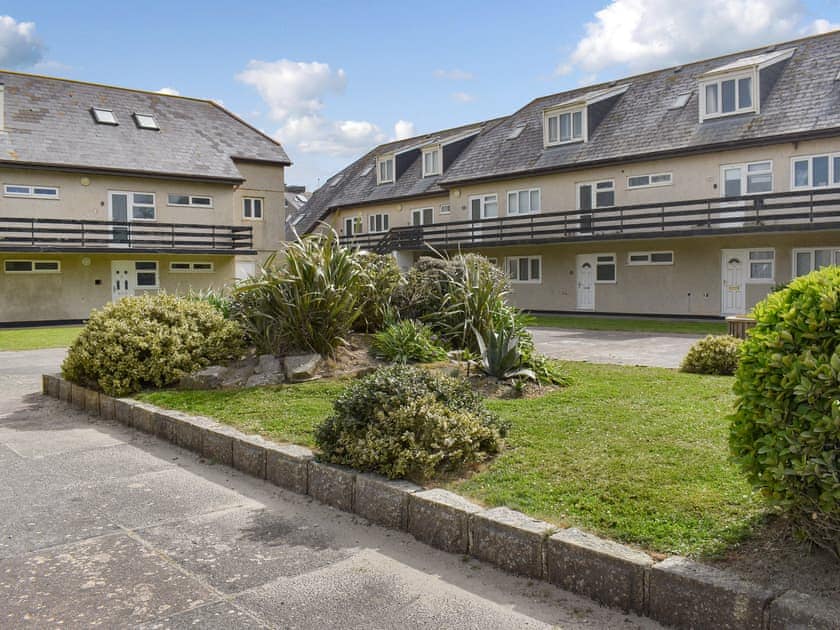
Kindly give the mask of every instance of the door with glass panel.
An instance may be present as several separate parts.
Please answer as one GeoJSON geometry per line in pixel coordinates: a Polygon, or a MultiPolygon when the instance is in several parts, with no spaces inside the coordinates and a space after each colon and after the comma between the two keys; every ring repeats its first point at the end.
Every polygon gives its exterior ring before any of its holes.
{"type": "Polygon", "coordinates": [[[132,240],[132,234],[131,223],[139,221],[154,221],[156,217],[155,198],[154,193],[129,192],[121,191],[109,191],[109,219],[115,224],[111,226],[111,242],[117,245],[128,245],[132,240]]]}
{"type": "Polygon", "coordinates": [[[497,234],[498,228],[493,221],[491,225],[482,225],[485,220],[498,218],[498,199],[496,194],[489,194],[485,195],[479,195],[470,197],[471,217],[473,221],[472,234],[473,240],[481,240],[485,238],[489,238],[489,234],[497,234]]]}
{"type": "Polygon", "coordinates": [[[604,180],[596,182],[581,183],[577,185],[577,202],[579,229],[579,234],[591,234],[593,230],[593,210],[615,206],[615,188],[613,180],[604,180]]]}
{"type": "Polygon", "coordinates": [[[135,287],[135,280],[133,272],[133,261],[115,261],[111,262],[112,288],[112,301],[115,302],[125,297],[134,295],[135,287]]]}
{"type": "MultiPolygon", "coordinates": [[[[772,161],[762,161],[751,163],[727,165],[721,167],[721,197],[737,197],[749,195],[759,195],[763,193],[772,193],[773,186],[772,161]]],[[[721,202],[721,211],[719,217],[720,228],[735,228],[744,226],[745,208],[750,203],[741,199],[727,202],[721,202]],[[735,206],[739,209],[729,211],[724,209],[735,206]]],[[[752,203],[754,207],[761,202],[757,200],[752,203]]]]}

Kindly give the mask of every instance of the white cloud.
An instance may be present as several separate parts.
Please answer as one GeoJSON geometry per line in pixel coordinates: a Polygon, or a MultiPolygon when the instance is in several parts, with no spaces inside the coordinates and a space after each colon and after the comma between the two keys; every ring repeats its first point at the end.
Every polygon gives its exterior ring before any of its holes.
{"type": "Polygon", "coordinates": [[[468,93],[460,91],[462,92],[455,92],[451,94],[451,98],[455,101],[461,103],[467,103],[471,102],[475,100],[474,96],[468,93]]]}
{"type": "Polygon", "coordinates": [[[180,96],[180,92],[176,89],[171,87],[164,87],[156,91],[159,93],[166,95],[176,96],[180,96]]]}
{"type": "Polygon", "coordinates": [[[806,34],[810,33],[819,34],[825,33],[840,29],[840,23],[832,23],[825,19],[815,19],[806,30],[806,34]]]}
{"type": "Polygon", "coordinates": [[[293,147],[304,153],[317,153],[332,156],[353,156],[387,140],[386,134],[375,124],[365,121],[345,120],[331,121],[317,114],[306,116],[290,117],[274,136],[288,148],[293,147]]]}
{"type": "Polygon", "coordinates": [[[609,67],[626,66],[632,71],[641,71],[763,45],[795,37],[804,33],[823,32],[837,26],[821,19],[803,27],[807,13],[801,0],[706,0],[702,2],[674,2],[670,0],[613,0],[609,5],[595,13],[595,20],[585,25],[586,34],[577,44],[569,59],[558,65],[554,74],[565,75],[576,69],[592,74],[609,67]]]}
{"type": "Polygon", "coordinates": [[[438,78],[457,81],[462,81],[471,80],[475,77],[472,73],[456,68],[447,70],[443,69],[438,69],[434,71],[434,76],[438,78]]]}
{"type": "Polygon", "coordinates": [[[273,62],[251,60],[244,71],[237,75],[237,79],[256,88],[269,108],[269,114],[273,119],[282,121],[289,117],[313,115],[322,109],[324,96],[329,93],[342,93],[346,84],[346,76],[344,70],[340,69],[333,71],[328,64],[317,62],[298,62],[283,59],[273,62]]]}
{"type": "Polygon", "coordinates": [[[394,140],[401,140],[416,136],[415,126],[413,122],[402,120],[398,120],[394,126],[394,140]]]}
{"type": "Polygon", "coordinates": [[[0,15],[0,66],[10,68],[16,68],[33,66],[42,60],[45,48],[35,33],[35,24],[31,22],[19,22],[7,15],[0,15]]]}

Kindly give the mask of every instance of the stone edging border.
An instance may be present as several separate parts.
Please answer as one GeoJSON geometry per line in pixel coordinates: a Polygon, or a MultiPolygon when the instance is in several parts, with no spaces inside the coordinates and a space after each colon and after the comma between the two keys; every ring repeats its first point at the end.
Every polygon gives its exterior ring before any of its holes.
{"type": "Polygon", "coordinates": [[[127,398],[115,398],[71,383],[56,375],[43,375],[43,393],[108,420],[115,420],[290,491],[307,495],[338,509],[356,514],[382,526],[408,532],[419,540],[444,551],[477,557],[511,573],[544,580],[612,608],[631,611],[673,627],[751,628],[773,630],[793,627],[832,628],[840,617],[840,603],[794,591],[776,592],[744,580],[734,574],[680,557],[670,557],[658,563],[641,551],[573,529],[560,529],[504,507],[486,509],[442,488],[428,490],[406,481],[390,481],[383,477],[316,461],[313,452],[301,446],[276,444],[254,435],[247,435],[210,419],[163,409],[127,398]]]}

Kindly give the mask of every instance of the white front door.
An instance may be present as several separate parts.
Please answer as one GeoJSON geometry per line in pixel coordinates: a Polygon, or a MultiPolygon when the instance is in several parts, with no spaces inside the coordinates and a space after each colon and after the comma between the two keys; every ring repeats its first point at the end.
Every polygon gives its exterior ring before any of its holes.
{"type": "Polygon", "coordinates": [[[112,261],[111,265],[112,285],[112,301],[116,302],[122,298],[128,296],[133,296],[136,284],[135,277],[133,273],[133,262],[129,261],[112,261]]]}
{"type": "Polygon", "coordinates": [[[722,314],[729,315],[744,314],[746,310],[746,303],[745,294],[748,257],[748,252],[743,250],[722,250],[722,314]]]}
{"type": "Polygon", "coordinates": [[[577,263],[577,310],[594,310],[595,306],[595,287],[596,255],[579,255],[576,257],[577,263]]]}

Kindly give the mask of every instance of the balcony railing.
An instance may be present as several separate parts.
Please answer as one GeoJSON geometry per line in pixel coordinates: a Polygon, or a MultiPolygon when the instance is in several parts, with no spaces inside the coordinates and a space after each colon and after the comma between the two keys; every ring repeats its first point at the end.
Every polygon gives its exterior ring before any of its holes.
{"type": "Polygon", "coordinates": [[[342,237],[342,243],[354,247],[382,252],[429,247],[445,249],[542,243],[691,236],[695,235],[776,231],[797,231],[817,229],[840,229],[840,187],[808,191],[725,197],[602,208],[585,211],[579,210],[511,216],[471,221],[459,221],[429,225],[393,228],[385,234],[373,234],[342,237]]]}
{"type": "Polygon", "coordinates": [[[0,250],[15,250],[36,249],[40,251],[107,250],[124,249],[154,251],[240,252],[250,250],[253,246],[252,226],[234,226],[145,222],[124,222],[37,218],[18,218],[0,217],[0,250]]]}

